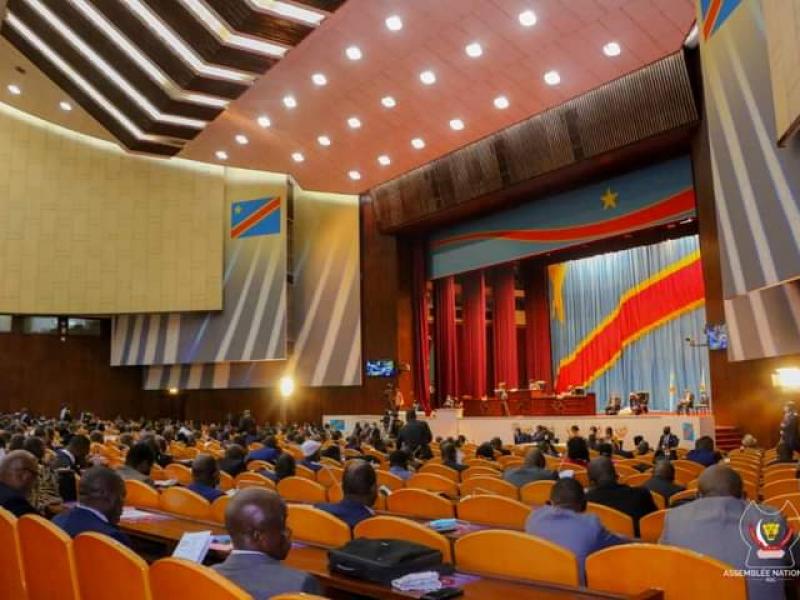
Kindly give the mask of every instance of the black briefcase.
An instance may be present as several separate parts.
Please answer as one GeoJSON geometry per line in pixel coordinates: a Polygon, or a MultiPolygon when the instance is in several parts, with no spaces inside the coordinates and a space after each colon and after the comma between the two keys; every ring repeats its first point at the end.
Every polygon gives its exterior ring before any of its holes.
{"type": "Polygon", "coordinates": [[[385,584],[410,573],[433,570],[443,573],[452,572],[452,566],[443,564],[443,557],[440,551],[418,544],[402,540],[386,539],[370,539],[360,538],[351,541],[339,548],[328,550],[329,566],[330,571],[363,580],[385,584]]]}

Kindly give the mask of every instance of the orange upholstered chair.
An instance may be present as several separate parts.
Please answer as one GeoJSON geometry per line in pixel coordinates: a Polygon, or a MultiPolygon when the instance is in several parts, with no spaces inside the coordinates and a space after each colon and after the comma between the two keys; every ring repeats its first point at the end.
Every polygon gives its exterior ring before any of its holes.
{"type": "Polygon", "coordinates": [[[327,488],[327,496],[328,502],[337,503],[344,499],[344,495],[343,490],[341,485],[337,484],[327,488]]]}
{"type": "Polygon", "coordinates": [[[520,490],[520,497],[522,502],[529,505],[542,506],[549,500],[551,491],[556,481],[546,481],[535,481],[524,485],[520,490]]]}
{"type": "Polygon", "coordinates": [[[274,470],[273,465],[266,461],[262,460],[250,460],[246,465],[246,469],[249,471],[274,470]]]}
{"type": "Polygon", "coordinates": [[[650,493],[656,507],[660,510],[667,508],[666,501],[665,497],[660,494],[656,492],[651,490],[650,493]]]}
{"type": "Polygon", "coordinates": [[[131,550],[110,537],[96,533],[83,533],[76,538],[73,543],[81,600],[107,600],[111,594],[115,600],[150,600],[151,596],[147,563],[131,550]],[[102,576],[97,570],[102,568],[102,576]]]}
{"type": "Polygon", "coordinates": [[[411,488],[427,490],[433,492],[440,492],[454,497],[458,496],[458,487],[456,483],[442,476],[431,473],[418,473],[406,481],[406,487],[411,488]]]}
{"type": "Polygon", "coordinates": [[[639,471],[630,466],[623,464],[615,463],[615,469],[619,478],[622,479],[631,476],[639,474],[639,471]]]}
{"type": "Polygon", "coordinates": [[[320,596],[312,594],[302,593],[288,593],[286,594],[282,594],[271,597],[271,600],[328,600],[327,597],[320,596]]]}
{"type": "Polygon", "coordinates": [[[458,483],[460,479],[459,472],[451,468],[441,464],[431,464],[427,463],[419,469],[418,473],[432,473],[443,477],[453,482],[458,483]]]}
{"type": "Polygon", "coordinates": [[[510,498],[494,495],[475,495],[463,498],[456,507],[458,518],[470,522],[518,530],[523,530],[526,521],[531,512],[531,506],[510,498]]]}
{"type": "Polygon", "coordinates": [[[219,489],[226,492],[234,488],[235,486],[235,482],[233,477],[227,473],[223,471],[219,471],[219,475],[220,479],[219,484],[219,489]]]}
{"type": "Polygon", "coordinates": [[[689,598],[724,598],[728,600],[747,600],[746,581],[745,577],[724,577],[725,571],[734,567],[692,551],[675,547],[650,544],[628,544],[610,548],[591,554],[586,560],[587,586],[595,590],[634,596],[651,588],[662,589],[664,600],[683,600],[689,598]]]}
{"type": "Polygon", "coordinates": [[[506,577],[575,586],[579,584],[577,560],[572,553],[559,546],[541,538],[515,531],[489,530],[467,534],[455,542],[456,566],[458,570],[479,573],[492,576],[506,577]]]}
{"type": "Polygon", "coordinates": [[[521,467],[524,463],[524,458],[517,456],[513,455],[508,455],[502,456],[497,459],[498,464],[504,468],[504,469],[521,467]]]}
{"type": "Polygon", "coordinates": [[[378,470],[376,472],[378,486],[386,486],[392,491],[394,491],[405,487],[405,481],[399,477],[386,471],[378,470]]]}
{"type": "Polygon", "coordinates": [[[676,460],[672,462],[673,466],[677,468],[681,468],[691,472],[692,474],[692,479],[697,478],[704,471],[705,467],[702,465],[693,461],[685,460],[676,460]]]}
{"type": "Polygon", "coordinates": [[[587,512],[597,515],[601,522],[609,531],[632,538],[634,535],[634,528],[633,519],[628,515],[605,505],[589,502],[587,505],[587,512]]]}
{"type": "Polygon", "coordinates": [[[287,501],[310,503],[316,503],[325,502],[327,499],[326,489],[321,484],[303,477],[294,476],[285,478],[278,483],[277,488],[278,493],[287,501]]]}
{"type": "Polygon", "coordinates": [[[305,466],[300,464],[296,464],[295,469],[295,476],[311,480],[316,482],[316,475],[315,471],[305,466]]]}
{"type": "Polygon", "coordinates": [[[764,500],[764,504],[771,506],[783,512],[785,517],[795,516],[795,514],[800,514],[800,493],[792,493],[769,497],[764,500]],[[793,506],[796,512],[782,510],[786,504],[793,506]]]}
{"type": "Polygon", "coordinates": [[[641,518],[639,523],[640,531],[640,537],[643,542],[654,543],[658,542],[662,533],[666,516],[668,511],[666,510],[659,510],[648,514],[641,518]]]}
{"type": "Polygon", "coordinates": [[[455,510],[451,501],[435,493],[420,489],[404,488],[392,493],[387,499],[387,510],[394,513],[429,519],[450,518],[455,517],[455,510]]]}
{"type": "Polygon", "coordinates": [[[211,520],[221,524],[225,524],[225,513],[228,504],[231,498],[230,496],[225,495],[218,498],[211,503],[210,512],[210,516],[211,520]]]}
{"type": "Polygon", "coordinates": [[[351,534],[349,526],[341,520],[329,513],[307,505],[297,504],[289,504],[287,508],[287,523],[293,534],[294,538],[300,541],[327,547],[340,547],[351,540],[351,534]]]}
{"type": "Polygon", "coordinates": [[[800,493],[800,480],[794,478],[788,479],[776,480],[766,484],[761,489],[761,494],[765,500],[766,499],[787,494],[800,493]]]}
{"type": "Polygon", "coordinates": [[[460,486],[460,491],[462,496],[477,494],[493,494],[507,497],[515,500],[519,498],[519,490],[515,485],[496,477],[485,477],[473,477],[463,482],[460,486]]]}
{"type": "Polygon", "coordinates": [[[17,520],[12,513],[0,508],[0,549],[0,590],[9,598],[17,598],[25,600],[27,596],[17,528],[17,520]]]}
{"type": "Polygon", "coordinates": [[[453,563],[450,543],[448,539],[442,535],[421,524],[408,519],[390,516],[377,516],[362,521],[356,525],[353,534],[354,538],[387,539],[396,539],[413,542],[439,550],[442,554],[444,563],[453,563]]]}
{"type": "Polygon", "coordinates": [[[173,479],[178,481],[182,485],[189,485],[192,481],[191,469],[184,465],[177,463],[168,464],[164,469],[164,473],[168,479],[173,479]]]}
{"type": "Polygon", "coordinates": [[[461,480],[464,481],[472,477],[481,476],[489,476],[500,477],[500,471],[496,469],[491,467],[479,466],[474,466],[462,471],[461,474],[461,480]]]}
{"type": "Polygon", "coordinates": [[[72,542],[68,534],[52,523],[38,516],[26,515],[18,520],[17,525],[26,584],[28,600],[76,600],[80,599],[72,542]]]}
{"type": "Polygon", "coordinates": [[[621,480],[626,484],[633,487],[641,486],[645,483],[652,477],[652,473],[638,473],[630,475],[621,480]]]}
{"type": "Polygon", "coordinates": [[[328,488],[332,486],[341,484],[343,473],[343,468],[337,467],[332,467],[326,465],[316,473],[316,478],[317,482],[328,488]]]}
{"type": "Polygon", "coordinates": [[[782,468],[769,471],[765,470],[763,474],[763,478],[764,486],[775,481],[795,478],[796,474],[796,468],[792,466],[789,468],[782,468]]]}
{"type": "Polygon", "coordinates": [[[207,500],[198,494],[182,487],[173,487],[166,490],[160,494],[160,504],[159,506],[162,511],[189,518],[207,520],[211,519],[211,505],[207,500]]]}
{"type": "Polygon", "coordinates": [[[686,501],[690,501],[695,499],[697,494],[697,489],[687,489],[687,490],[673,494],[670,498],[669,502],[670,506],[675,506],[686,501]]]}
{"type": "Polygon", "coordinates": [[[143,482],[134,480],[125,480],[126,495],[125,504],[139,508],[159,508],[159,495],[158,491],[143,482]]]}
{"type": "Polygon", "coordinates": [[[274,490],[276,487],[274,482],[266,477],[257,473],[245,471],[236,476],[234,480],[234,484],[236,488],[259,486],[274,490]],[[249,484],[247,486],[243,485],[245,483],[249,484]]]}
{"type": "Polygon", "coordinates": [[[155,481],[163,480],[168,479],[167,475],[165,474],[164,470],[161,466],[154,464],[151,468],[150,473],[150,477],[155,481]]]}
{"type": "Polygon", "coordinates": [[[165,558],[154,563],[150,569],[150,580],[153,600],[173,600],[190,595],[194,598],[203,598],[203,600],[252,600],[251,596],[226,578],[207,567],[201,566],[185,560],[172,558],[165,558]]]}
{"type": "Polygon", "coordinates": [[[480,458],[468,458],[463,461],[465,465],[472,467],[477,466],[481,466],[499,470],[502,468],[500,464],[480,458]]]}

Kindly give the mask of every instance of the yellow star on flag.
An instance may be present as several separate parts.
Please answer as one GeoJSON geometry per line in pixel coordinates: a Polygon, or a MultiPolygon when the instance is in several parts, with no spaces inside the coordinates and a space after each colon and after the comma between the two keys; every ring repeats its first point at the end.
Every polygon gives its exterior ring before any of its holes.
{"type": "Polygon", "coordinates": [[[242,210],[241,206],[236,206],[234,210],[235,214],[239,214],[243,211],[242,210]]]}
{"type": "Polygon", "coordinates": [[[609,186],[601,197],[601,200],[603,204],[603,210],[613,209],[617,207],[617,203],[618,193],[612,191],[609,186]]]}

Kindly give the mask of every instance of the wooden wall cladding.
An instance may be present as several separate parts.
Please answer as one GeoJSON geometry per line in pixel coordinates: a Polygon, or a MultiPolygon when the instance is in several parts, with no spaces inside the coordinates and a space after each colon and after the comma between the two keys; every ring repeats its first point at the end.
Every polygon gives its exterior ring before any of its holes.
{"type": "Polygon", "coordinates": [[[480,202],[482,197],[620,148],[697,123],[698,114],[683,52],[678,52],[569,101],[492,135],[372,189],[378,224],[383,231],[396,232],[421,223],[440,212],[480,202]]]}

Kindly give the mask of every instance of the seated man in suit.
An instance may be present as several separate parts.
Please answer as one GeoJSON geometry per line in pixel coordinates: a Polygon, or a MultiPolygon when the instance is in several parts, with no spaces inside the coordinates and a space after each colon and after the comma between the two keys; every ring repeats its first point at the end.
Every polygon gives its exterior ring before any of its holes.
{"type": "Polygon", "coordinates": [[[57,472],[59,490],[59,494],[65,502],[72,502],[77,500],[77,493],[74,474],[79,474],[87,465],[87,460],[90,450],[90,442],[88,437],[76,434],[70,437],[66,447],[56,450],[55,457],[52,464],[53,469],[57,472]]]}
{"type": "Polygon", "coordinates": [[[60,527],[73,538],[84,532],[97,532],[108,536],[129,547],[130,540],[117,526],[122,513],[125,495],[125,487],[122,478],[112,470],[103,466],[95,466],[85,471],[81,477],[78,493],[79,502],[76,507],[55,517],[53,522],[60,527]]]}
{"type": "Polygon", "coordinates": [[[558,476],[556,472],[545,468],[546,464],[544,454],[537,448],[533,448],[527,452],[523,466],[513,469],[509,469],[504,472],[503,477],[506,481],[518,487],[521,487],[528,483],[543,480],[557,480],[558,476]]]}
{"type": "MultiPolygon", "coordinates": [[[[743,486],[741,478],[733,469],[724,465],[714,465],[703,471],[698,480],[698,500],[670,509],[667,513],[660,543],[686,548],[717,559],[739,570],[761,570],[786,569],[797,562],[797,549],[793,549],[791,536],[781,547],[788,550],[774,558],[759,558],[757,542],[749,538],[749,531],[758,532],[759,522],[762,518],[775,527],[775,538],[780,541],[786,531],[786,520],[773,508],[762,511],[757,505],[750,506],[743,497],[743,486]]],[[[747,577],[748,596],[750,600],[782,600],[785,596],[784,581],[780,578],[757,576],[747,577]]]]}
{"type": "Polygon", "coordinates": [[[673,464],[669,461],[661,459],[656,462],[653,471],[652,477],[641,486],[653,492],[655,492],[663,496],[668,506],[672,495],[684,491],[685,487],[678,485],[674,483],[675,471],[673,464]]]}
{"type": "Polygon", "coordinates": [[[633,487],[618,483],[616,470],[611,459],[605,456],[601,456],[589,462],[588,471],[591,486],[586,495],[588,501],[613,508],[632,517],[635,535],[639,537],[639,519],[647,514],[658,510],[648,489],[633,487]]]}
{"type": "Polygon", "coordinates": [[[457,471],[462,471],[467,469],[469,465],[465,465],[458,462],[458,452],[455,444],[451,442],[446,442],[441,445],[441,459],[443,465],[457,471]]]}
{"type": "Polygon", "coordinates": [[[144,442],[140,442],[133,445],[126,456],[125,464],[116,471],[125,480],[135,480],[145,483],[150,486],[154,487],[154,483],[150,475],[151,470],[156,459],[155,454],[151,446],[144,442]]]}
{"type": "Polygon", "coordinates": [[[264,441],[264,447],[253,451],[247,456],[246,461],[247,462],[254,460],[262,460],[274,464],[282,452],[278,445],[276,437],[270,434],[264,441]]]}
{"type": "Polygon", "coordinates": [[[315,440],[307,440],[300,445],[300,448],[304,457],[299,463],[315,472],[320,470],[322,466],[320,462],[320,457],[321,443],[315,440]]]}
{"type": "Polygon", "coordinates": [[[686,460],[692,461],[707,467],[717,463],[721,459],[721,455],[714,450],[714,440],[709,436],[702,436],[696,440],[694,449],[687,453],[686,460]]]}
{"type": "Polygon", "coordinates": [[[246,452],[242,446],[237,444],[232,444],[226,449],[224,457],[220,460],[218,465],[220,469],[229,475],[234,478],[246,470],[246,461],[245,463],[246,452]]]}
{"type": "Polygon", "coordinates": [[[342,479],[342,485],[344,497],[339,503],[320,503],[315,507],[333,514],[353,528],[360,522],[374,515],[372,508],[377,498],[377,478],[373,467],[364,460],[351,460],[345,466],[342,479]]]}
{"type": "Polygon", "coordinates": [[[557,481],[551,491],[549,505],[538,508],[530,513],[525,524],[525,532],[545,539],[565,548],[574,554],[578,561],[581,585],[585,585],[584,563],[587,555],[610,546],[625,543],[629,541],[607,531],[596,515],[585,512],[587,501],[581,484],[574,479],[564,478],[557,481]]]}
{"type": "Polygon", "coordinates": [[[683,396],[679,399],[676,408],[676,414],[688,414],[694,407],[694,394],[690,390],[686,389],[683,396]]]}
{"type": "Polygon", "coordinates": [[[315,578],[306,573],[282,566],[280,562],[285,559],[291,547],[291,531],[286,527],[287,512],[285,502],[275,492],[261,488],[253,487],[241,490],[230,500],[225,513],[225,526],[231,538],[233,550],[223,563],[216,565],[212,568],[243,589],[256,600],[264,600],[280,594],[302,592],[312,594],[320,594],[320,588],[315,578]]]}
{"type": "Polygon", "coordinates": [[[192,466],[192,483],[187,488],[203,497],[210,502],[212,502],[225,494],[218,487],[220,480],[220,474],[216,459],[212,456],[207,454],[198,454],[193,461],[192,466]]]}
{"type": "Polygon", "coordinates": [[[24,450],[12,450],[5,455],[0,463],[0,506],[18,517],[28,514],[38,514],[36,510],[30,503],[27,498],[37,482],[39,471],[37,459],[33,454],[24,450]]]}

